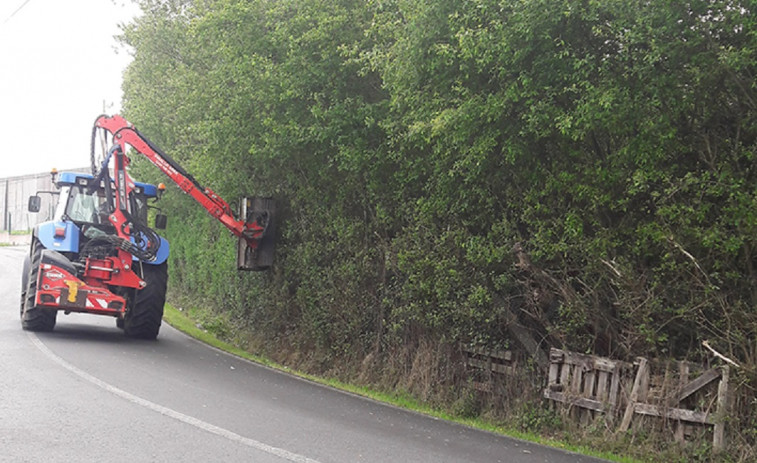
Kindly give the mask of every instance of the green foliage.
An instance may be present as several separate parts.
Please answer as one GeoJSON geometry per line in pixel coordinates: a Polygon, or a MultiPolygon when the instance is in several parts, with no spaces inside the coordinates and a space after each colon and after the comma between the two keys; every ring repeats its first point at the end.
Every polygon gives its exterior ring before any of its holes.
{"type": "MultiPolygon", "coordinates": [[[[125,75],[125,115],[204,183],[227,199],[253,194],[276,196],[281,213],[275,269],[267,275],[237,275],[233,268],[234,243],[216,223],[173,188],[163,204],[173,217],[168,232],[173,248],[171,284],[174,290],[209,301],[277,349],[288,346],[327,370],[341,363],[358,364],[367,354],[391,355],[411,351],[422,341],[507,346],[512,315],[547,344],[623,358],[660,355],[695,360],[708,354],[699,347],[704,339],[750,368],[757,368],[757,256],[757,37],[753,3],[736,0],[696,0],[687,2],[528,0],[406,1],[243,0],[143,1],[144,15],[126,28],[122,39],[134,49],[135,60],[125,75]]],[[[145,165],[138,165],[143,180],[158,179],[145,165]]]]}
{"type": "Polygon", "coordinates": [[[547,407],[543,404],[532,404],[523,408],[520,420],[520,426],[523,431],[533,433],[542,434],[559,430],[563,428],[562,418],[556,409],[547,407]]]}

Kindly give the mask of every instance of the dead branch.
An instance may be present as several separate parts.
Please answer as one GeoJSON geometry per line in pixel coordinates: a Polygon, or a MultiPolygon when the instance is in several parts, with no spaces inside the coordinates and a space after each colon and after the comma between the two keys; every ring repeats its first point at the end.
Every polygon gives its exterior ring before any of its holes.
{"type": "Polygon", "coordinates": [[[721,359],[727,363],[733,366],[738,368],[742,368],[739,364],[720,353],[710,346],[708,340],[704,340],[702,343],[703,346],[709,350],[717,357],[721,359]]]}

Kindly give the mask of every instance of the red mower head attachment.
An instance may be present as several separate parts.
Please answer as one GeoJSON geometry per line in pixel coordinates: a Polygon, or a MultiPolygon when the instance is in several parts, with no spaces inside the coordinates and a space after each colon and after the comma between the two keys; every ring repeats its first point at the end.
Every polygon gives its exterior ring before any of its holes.
{"type": "Polygon", "coordinates": [[[266,270],[272,266],[274,257],[275,225],[276,212],[274,199],[270,198],[256,197],[252,198],[242,198],[240,208],[240,216],[245,223],[245,230],[238,240],[237,266],[238,270],[251,271],[261,271],[266,270]]]}

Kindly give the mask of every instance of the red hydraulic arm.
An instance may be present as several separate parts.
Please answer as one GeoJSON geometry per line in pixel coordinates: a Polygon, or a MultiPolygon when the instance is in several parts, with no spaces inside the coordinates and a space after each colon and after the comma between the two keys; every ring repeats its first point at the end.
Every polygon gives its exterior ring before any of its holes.
{"type": "Polygon", "coordinates": [[[107,130],[113,137],[114,144],[119,146],[121,150],[115,150],[115,186],[116,210],[112,219],[120,235],[122,227],[129,222],[122,212],[128,210],[127,199],[134,185],[126,170],[129,160],[125,154],[127,144],[147,158],[182,189],[204,207],[211,215],[222,223],[237,237],[245,240],[251,250],[256,249],[266,229],[265,224],[261,224],[256,221],[246,221],[246,217],[236,219],[228,203],[210,189],[202,186],[169,156],[162,152],[136,130],[133,125],[119,115],[108,116],[102,115],[96,121],[94,126],[107,130]]]}

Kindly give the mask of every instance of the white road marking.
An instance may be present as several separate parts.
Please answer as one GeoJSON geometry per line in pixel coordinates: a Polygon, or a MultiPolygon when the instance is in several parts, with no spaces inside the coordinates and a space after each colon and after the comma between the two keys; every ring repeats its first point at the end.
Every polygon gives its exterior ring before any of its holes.
{"type": "Polygon", "coordinates": [[[304,456],[251,439],[193,417],[155,403],[129,393],[97,378],[69,363],[55,354],[39,340],[37,336],[31,332],[26,332],[32,342],[40,351],[57,364],[84,380],[93,384],[128,401],[202,430],[252,448],[281,458],[296,463],[319,463],[318,461],[304,456]]]}

